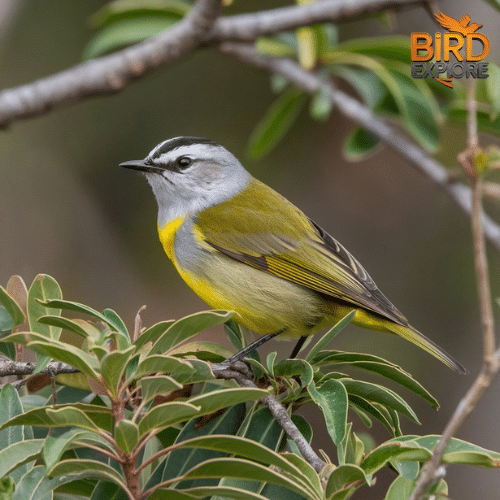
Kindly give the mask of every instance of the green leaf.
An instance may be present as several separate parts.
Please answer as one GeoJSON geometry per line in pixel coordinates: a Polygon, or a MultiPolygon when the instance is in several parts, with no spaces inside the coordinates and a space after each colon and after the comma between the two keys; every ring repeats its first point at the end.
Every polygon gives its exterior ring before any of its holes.
{"type": "Polygon", "coordinates": [[[25,320],[24,314],[22,310],[18,305],[14,299],[10,296],[4,288],[0,286],[0,305],[4,307],[0,307],[0,331],[6,331],[11,329],[15,326],[22,324],[25,320]],[[7,316],[4,314],[7,313],[7,316]]]}
{"type": "Polygon", "coordinates": [[[332,327],[312,348],[306,358],[307,361],[311,363],[311,362],[318,353],[331,342],[336,335],[352,320],[356,313],[355,309],[345,316],[332,327]]]}
{"type": "Polygon", "coordinates": [[[242,350],[245,345],[246,345],[244,336],[242,332],[241,327],[232,319],[230,319],[224,323],[224,330],[228,338],[232,344],[238,351],[242,350]]]}
{"type": "Polygon", "coordinates": [[[14,479],[11,477],[2,477],[0,480],[0,500],[11,500],[14,494],[16,486],[14,479]]]}
{"type": "MultiPolygon", "coordinates": [[[[305,495],[307,499],[316,497],[316,493],[312,487],[307,477],[303,475],[300,469],[279,454],[260,444],[246,438],[234,436],[215,435],[213,436],[204,436],[199,438],[195,438],[182,442],[179,447],[194,448],[203,448],[221,451],[226,453],[244,457],[252,461],[274,466],[298,482],[305,488],[310,489],[311,495],[305,495]]],[[[247,478],[243,477],[240,479],[246,479],[259,481],[259,478],[247,478]]],[[[226,474],[223,474],[219,477],[230,477],[226,474]]]]}
{"type": "Polygon", "coordinates": [[[286,57],[295,56],[296,51],[294,47],[283,41],[275,38],[265,37],[261,37],[256,40],[255,45],[256,50],[263,55],[279,57],[286,57]]]}
{"type": "Polygon", "coordinates": [[[147,402],[159,395],[166,395],[173,391],[182,389],[183,385],[174,380],[172,377],[161,375],[154,375],[156,376],[144,377],[139,380],[139,385],[141,389],[141,395],[143,402],[147,402]]]}
{"type": "Polygon", "coordinates": [[[164,16],[181,18],[188,13],[191,7],[189,3],[179,0],[116,0],[106,4],[92,16],[91,20],[92,26],[102,26],[110,24],[123,19],[145,17],[160,17],[164,16]]]}
{"type": "Polygon", "coordinates": [[[404,442],[398,438],[398,440],[394,440],[384,443],[373,450],[368,454],[361,464],[361,468],[365,471],[366,474],[371,476],[387,464],[387,462],[397,459],[399,461],[403,460],[418,461],[427,461],[431,456],[431,452],[425,449],[414,441],[408,440],[404,442]]]}
{"type": "Polygon", "coordinates": [[[401,413],[411,420],[415,422],[419,423],[417,416],[406,402],[398,395],[389,389],[372,383],[345,378],[341,380],[349,395],[353,394],[363,398],[369,401],[372,401],[393,409],[401,413]]]}
{"type": "Polygon", "coordinates": [[[404,477],[400,476],[390,485],[384,500],[408,500],[412,493],[415,486],[415,482],[404,477]]]}
{"type": "Polygon", "coordinates": [[[200,332],[206,329],[225,322],[235,313],[228,311],[219,311],[213,310],[199,312],[185,317],[178,320],[169,327],[157,341],[151,350],[151,354],[155,354],[166,353],[180,343],[190,338],[200,332]]]}
{"type": "Polygon", "coordinates": [[[167,373],[192,374],[194,371],[194,367],[191,361],[165,355],[150,355],[140,362],[132,380],[139,379],[146,375],[149,375],[157,373],[167,373]]]}
{"type": "Polygon", "coordinates": [[[123,334],[123,336],[118,336],[117,339],[118,349],[125,349],[129,347],[131,342],[130,335],[125,324],[120,316],[112,309],[107,308],[103,310],[103,314],[113,325],[115,329],[119,332],[123,334]]]}
{"type": "Polygon", "coordinates": [[[345,435],[347,422],[347,415],[348,401],[346,389],[342,383],[331,378],[317,388],[313,381],[307,386],[308,392],[313,400],[321,409],[327,426],[327,429],[335,445],[338,445],[343,439],[345,435]]]}
{"type": "Polygon", "coordinates": [[[288,131],[296,120],[301,109],[306,101],[306,97],[302,90],[292,88],[287,90],[273,103],[264,116],[257,125],[250,136],[247,154],[254,159],[261,158],[270,152],[284,136],[288,131]]]}
{"type": "Polygon", "coordinates": [[[357,465],[349,464],[345,464],[337,467],[330,475],[326,486],[325,494],[327,499],[331,498],[333,494],[341,490],[348,489],[351,484],[357,481],[362,481],[368,484],[368,479],[363,469],[357,465]]]}
{"type": "Polygon", "coordinates": [[[11,418],[5,423],[4,423],[0,429],[18,425],[31,425],[45,427],[51,427],[73,425],[94,430],[96,426],[109,432],[112,430],[113,419],[110,409],[106,407],[80,403],[67,405],[55,405],[51,407],[46,407],[36,408],[11,418]],[[68,410],[67,413],[60,410],[68,410]],[[92,421],[89,424],[88,420],[92,421]]]}
{"type": "MultiPolygon", "coordinates": [[[[488,112],[481,111],[476,111],[478,127],[480,131],[496,135],[500,135],[500,115],[493,119],[492,120],[488,112]]],[[[447,114],[447,118],[452,122],[458,123],[464,126],[466,122],[467,112],[465,109],[465,103],[453,103],[448,107],[447,114]]]]}
{"type": "Polygon", "coordinates": [[[58,339],[61,332],[61,328],[39,323],[38,318],[47,314],[58,316],[62,313],[59,308],[48,308],[43,304],[48,300],[62,298],[62,293],[58,283],[52,277],[42,274],[38,274],[35,278],[29,290],[27,306],[29,323],[31,331],[54,339],[58,339]]]}
{"type": "Polygon", "coordinates": [[[101,321],[106,324],[115,331],[119,331],[119,325],[115,324],[114,321],[110,321],[105,315],[97,311],[90,307],[83,304],[71,301],[63,300],[48,300],[41,305],[52,308],[59,308],[64,310],[68,310],[89,315],[101,321]]]}
{"type": "Polygon", "coordinates": [[[55,316],[47,315],[45,316],[41,316],[38,320],[39,323],[49,325],[70,331],[74,332],[84,338],[88,338],[88,331],[84,329],[81,325],[74,321],[60,316],[55,316]]]}
{"type": "Polygon", "coordinates": [[[99,461],[86,459],[68,459],[60,462],[51,470],[51,475],[54,477],[63,476],[69,474],[77,474],[81,478],[91,478],[100,479],[113,482],[122,488],[126,488],[123,478],[114,468],[99,461]]]}
{"type": "Polygon", "coordinates": [[[323,87],[319,87],[321,88],[316,92],[314,94],[311,100],[310,109],[310,114],[313,119],[320,121],[326,121],[330,116],[331,112],[333,108],[333,104],[332,100],[328,94],[323,87]]]}
{"type": "Polygon", "coordinates": [[[491,118],[495,119],[499,115],[500,111],[500,68],[495,64],[490,62],[488,65],[488,77],[485,82],[487,94],[487,97],[492,107],[492,114],[491,118]]]}
{"type": "MultiPolygon", "coordinates": [[[[476,445],[453,437],[448,444],[445,450],[442,461],[445,463],[464,463],[479,466],[500,468],[500,453],[486,449],[476,445]]],[[[389,442],[404,442],[410,440],[428,451],[432,451],[441,437],[437,435],[429,435],[427,436],[403,436],[389,442]]]]}
{"type": "MultiPolygon", "coordinates": [[[[231,435],[236,434],[245,417],[246,412],[245,403],[241,403],[230,408],[221,415],[206,422],[201,422],[199,418],[194,418],[187,423],[179,434],[176,440],[176,445],[193,438],[198,438],[202,436],[225,435],[231,435]]],[[[166,481],[182,475],[198,464],[207,460],[229,455],[226,452],[197,447],[175,449],[168,455],[160,481],[166,481]]],[[[202,486],[217,485],[220,481],[211,479],[202,481],[184,481],[177,486],[176,489],[198,486],[202,486]]],[[[154,482],[150,480],[148,486],[153,486],[154,482]]]]}
{"type": "MultiPolygon", "coordinates": [[[[14,442],[4,447],[0,450],[0,478],[10,474],[12,471],[25,464],[36,460],[40,458],[40,453],[44,443],[44,439],[31,439],[29,440],[14,442]]],[[[23,472],[27,471],[26,467],[23,472]]]]}
{"type": "Polygon", "coordinates": [[[163,321],[154,325],[150,327],[140,334],[133,344],[135,345],[139,351],[142,347],[150,341],[153,345],[175,321],[173,320],[168,321],[163,321]]]}
{"type": "MultiPolygon", "coordinates": [[[[116,484],[101,480],[97,484],[93,491],[90,500],[128,500],[127,494],[116,484]]],[[[70,498],[67,500],[71,500],[71,496],[70,498]]]]}
{"type": "Polygon", "coordinates": [[[380,57],[389,61],[397,61],[408,64],[411,59],[411,41],[409,37],[397,36],[388,36],[386,37],[377,37],[353,39],[337,44],[335,48],[336,51],[349,52],[380,57]]]}
{"type": "Polygon", "coordinates": [[[107,388],[114,397],[117,397],[119,392],[120,384],[124,375],[127,365],[134,354],[136,349],[136,346],[131,346],[127,349],[122,351],[112,351],[104,356],[101,361],[101,374],[107,388]]]}
{"type": "Polygon", "coordinates": [[[141,437],[154,429],[158,430],[194,417],[215,412],[219,410],[242,402],[256,400],[268,394],[265,390],[249,388],[232,388],[215,391],[190,398],[188,403],[168,402],[150,409],[139,423],[139,429],[141,437]]]}
{"type": "Polygon", "coordinates": [[[372,133],[360,127],[355,127],[346,138],[342,147],[342,151],[346,159],[353,162],[357,162],[367,158],[376,152],[380,143],[380,139],[372,133]]]}
{"type": "Polygon", "coordinates": [[[181,357],[196,356],[199,360],[209,361],[213,363],[221,362],[231,356],[232,352],[223,346],[215,342],[199,341],[189,342],[173,348],[169,350],[169,354],[173,356],[183,356],[181,357]]]}
{"type": "Polygon", "coordinates": [[[307,26],[296,28],[296,34],[298,50],[298,57],[299,63],[304,69],[309,70],[313,69],[316,64],[316,60],[318,51],[317,43],[318,41],[314,28],[307,26]]]}
{"type": "Polygon", "coordinates": [[[137,424],[131,420],[123,419],[115,426],[114,435],[117,444],[120,449],[128,455],[131,455],[138,443],[139,439],[139,430],[137,424]]]}
{"type": "Polygon", "coordinates": [[[149,497],[149,500],[165,500],[168,494],[168,500],[185,500],[211,498],[213,500],[220,500],[218,498],[238,500],[268,500],[267,498],[261,495],[254,493],[231,487],[221,486],[201,486],[180,490],[164,489],[159,489],[149,497]]]}
{"type": "Polygon", "coordinates": [[[377,356],[361,353],[354,353],[339,351],[324,351],[313,359],[312,363],[318,366],[345,364],[376,373],[395,382],[408,389],[426,401],[435,408],[440,408],[437,400],[419,383],[408,373],[400,367],[377,356]]]}
{"type": "Polygon", "coordinates": [[[125,19],[121,20],[103,28],[100,32],[86,47],[83,54],[83,59],[87,60],[101,56],[108,53],[142,41],[157,35],[176,24],[180,20],[176,17],[143,17],[145,18],[125,19]]]}
{"type": "Polygon", "coordinates": [[[262,482],[267,482],[287,488],[311,500],[322,498],[318,494],[303,486],[295,477],[290,479],[268,467],[242,459],[232,458],[219,458],[210,460],[200,464],[188,472],[183,479],[211,478],[210,477],[218,478],[222,477],[237,478],[262,482]]]}
{"type": "Polygon", "coordinates": [[[372,416],[385,426],[390,433],[394,436],[396,436],[396,432],[393,421],[387,409],[383,406],[376,403],[369,402],[365,399],[352,394],[349,394],[349,402],[351,406],[358,408],[372,416]]]}
{"type": "Polygon", "coordinates": [[[43,446],[43,459],[48,472],[50,474],[51,469],[58,463],[66,450],[74,446],[75,441],[86,442],[91,442],[114,454],[114,450],[109,443],[100,436],[94,432],[90,432],[79,428],[73,428],[68,431],[58,436],[48,435],[43,446]]]}

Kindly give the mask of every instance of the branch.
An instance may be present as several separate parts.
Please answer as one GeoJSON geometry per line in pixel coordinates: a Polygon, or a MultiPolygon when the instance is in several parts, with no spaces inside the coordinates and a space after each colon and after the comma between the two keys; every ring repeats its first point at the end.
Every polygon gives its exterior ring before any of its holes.
{"type": "Polygon", "coordinates": [[[271,35],[281,31],[320,22],[333,22],[383,9],[422,4],[422,0],[359,0],[323,1],[310,4],[224,18],[216,21],[220,6],[220,0],[198,0],[187,16],[172,28],[157,36],[111,55],[92,60],[56,74],[25,85],[0,92],[0,129],[16,120],[43,115],[56,108],[70,105],[89,98],[114,94],[122,90],[129,84],[157,68],[173,63],[197,47],[213,46],[229,39],[250,41],[264,35],[271,35]]]}
{"type": "MultiPolygon", "coordinates": [[[[272,394],[263,397],[260,401],[267,406],[276,420],[281,426],[287,434],[296,444],[305,460],[319,473],[324,468],[325,464],[318,456],[293,422],[285,408],[272,394]]],[[[230,379],[234,379],[241,387],[248,387],[257,388],[255,383],[243,373],[219,364],[212,364],[212,371],[217,378],[230,379]]]]}
{"type": "MultiPolygon", "coordinates": [[[[469,217],[472,211],[471,196],[471,189],[466,185],[456,182],[450,182],[446,168],[383,119],[375,116],[371,110],[354,98],[343,92],[334,88],[330,83],[323,80],[315,74],[304,69],[292,60],[265,56],[260,54],[251,45],[228,42],[220,46],[220,51],[243,62],[277,74],[281,75],[308,94],[313,94],[321,88],[330,98],[333,104],[345,115],[364,127],[384,142],[422,173],[445,191],[469,217]]],[[[500,227],[482,211],[482,225],[486,237],[499,252],[500,250],[500,227]]]]}
{"type": "Polygon", "coordinates": [[[262,36],[270,36],[280,32],[318,23],[331,22],[336,22],[346,19],[352,19],[367,14],[384,10],[425,4],[422,0],[338,0],[336,1],[319,1],[304,5],[285,7],[255,13],[219,18],[204,39],[203,45],[212,45],[226,41],[243,41],[250,42],[262,36]]]}
{"type": "MultiPolygon", "coordinates": [[[[0,363],[0,378],[11,376],[20,376],[31,375],[35,369],[35,363],[27,362],[15,362],[10,360],[6,362],[0,363]]],[[[61,374],[79,373],[79,371],[71,366],[61,362],[50,362],[46,367],[35,375],[33,376],[37,376],[41,374],[47,374],[54,376],[61,374]]],[[[19,380],[14,382],[9,382],[13,387],[17,389],[29,381],[31,377],[19,380]]],[[[0,388],[3,387],[4,383],[0,388]]]]}
{"type": "Polygon", "coordinates": [[[41,115],[55,108],[70,105],[90,97],[113,94],[121,90],[129,83],[157,68],[174,62],[198,46],[203,37],[212,26],[220,10],[220,0],[198,0],[187,16],[172,28],[157,36],[116,53],[78,65],[70,69],[17,88],[5,90],[0,93],[0,127],[5,127],[14,120],[41,115]]]}

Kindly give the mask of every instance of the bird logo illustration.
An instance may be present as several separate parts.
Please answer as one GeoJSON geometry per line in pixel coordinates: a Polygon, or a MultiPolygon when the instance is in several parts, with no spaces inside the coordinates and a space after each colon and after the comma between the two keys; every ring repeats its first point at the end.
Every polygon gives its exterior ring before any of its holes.
{"type": "Polygon", "coordinates": [[[469,25],[471,19],[469,15],[465,15],[461,17],[459,21],[450,16],[443,14],[440,10],[440,14],[434,13],[437,20],[441,25],[441,26],[449,31],[459,33],[465,37],[470,34],[474,33],[484,25],[473,23],[469,25]]]}

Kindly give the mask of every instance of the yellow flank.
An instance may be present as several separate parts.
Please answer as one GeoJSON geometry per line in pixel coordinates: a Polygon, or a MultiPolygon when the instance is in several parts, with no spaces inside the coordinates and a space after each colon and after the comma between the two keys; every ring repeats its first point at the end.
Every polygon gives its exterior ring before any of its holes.
{"type": "Polygon", "coordinates": [[[158,225],[158,229],[159,237],[161,243],[167,256],[175,263],[174,254],[174,239],[177,231],[184,221],[187,215],[179,217],[169,222],[162,228],[158,225]]]}

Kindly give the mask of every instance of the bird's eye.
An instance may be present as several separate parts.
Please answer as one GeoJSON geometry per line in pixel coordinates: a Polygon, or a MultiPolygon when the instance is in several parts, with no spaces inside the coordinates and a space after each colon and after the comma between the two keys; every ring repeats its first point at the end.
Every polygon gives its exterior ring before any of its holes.
{"type": "Polygon", "coordinates": [[[183,170],[189,167],[192,163],[192,159],[188,157],[179,157],[176,162],[179,169],[183,170]]]}

